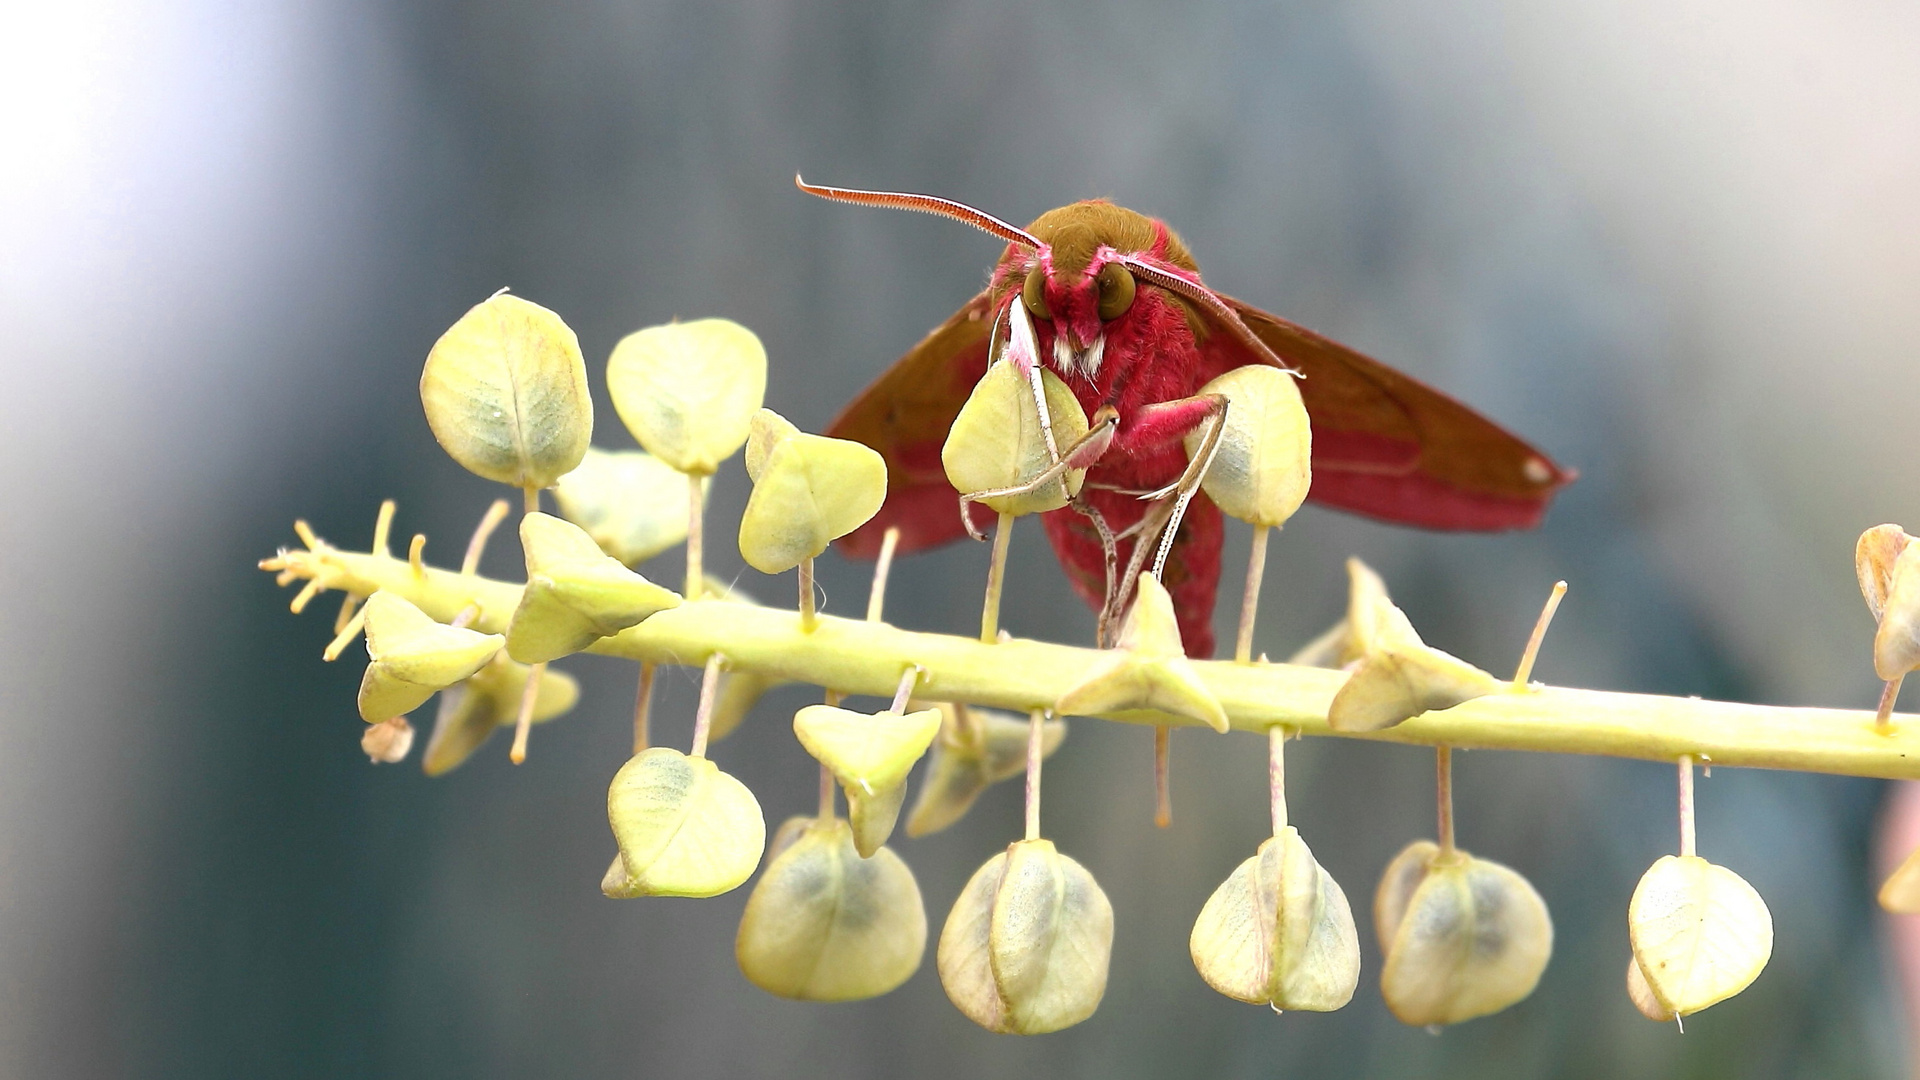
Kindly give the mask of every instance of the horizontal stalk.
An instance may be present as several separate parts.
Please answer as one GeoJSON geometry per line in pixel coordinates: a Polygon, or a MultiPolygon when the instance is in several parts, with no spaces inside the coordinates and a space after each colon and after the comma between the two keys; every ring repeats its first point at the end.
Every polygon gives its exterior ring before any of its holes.
{"type": "MultiPolygon", "coordinates": [[[[1687,698],[1545,687],[1496,693],[1374,733],[1330,731],[1325,720],[1332,697],[1348,677],[1340,671],[1283,664],[1200,661],[1193,668],[1222,705],[1234,729],[1262,732],[1279,723],[1304,733],[1420,745],[1600,755],[1671,762],[1690,754],[1703,764],[1771,768],[1883,778],[1920,778],[1920,718],[1898,714],[1891,725],[1876,727],[1874,711],[1750,705],[1687,698]]],[[[1100,659],[1096,650],[1021,639],[992,643],[962,636],[904,631],[882,623],[819,615],[812,632],[802,632],[798,612],[707,599],[658,613],[636,627],[596,643],[587,651],[659,664],[702,666],[715,651],[724,651],[728,667],[862,695],[888,697],[909,665],[924,669],[915,697],[1026,711],[1049,707],[1100,659]]],[[[428,567],[416,572],[404,558],[342,551],[323,544],[311,551],[288,551],[282,558],[291,577],[362,595],[382,589],[405,598],[439,621],[450,621],[470,604],[480,609],[472,628],[502,634],[518,604],[522,586],[428,567]]],[[[1102,717],[1121,722],[1191,726],[1194,720],[1136,710],[1102,717]]]]}

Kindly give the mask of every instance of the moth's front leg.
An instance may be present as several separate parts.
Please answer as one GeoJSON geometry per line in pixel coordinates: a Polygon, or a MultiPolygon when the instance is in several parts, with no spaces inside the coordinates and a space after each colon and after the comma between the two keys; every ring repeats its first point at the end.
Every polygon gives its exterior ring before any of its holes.
{"type": "MultiPolygon", "coordinates": [[[[1140,496],[1144,499],[1157,500],[1172,496],[1175,500],[1160,537],[1152,569],[1157,579],[1161,574],[1172,542],[1190,500],[1197,491],[1217,451],[1228,407],[1228,398],[1221,394],[1207,394],[1147,405],[1136,411],[1133,422],[1122,426],[1115,436],[1114,445],[1119,451],[1136,453],[1160,449],[1198,430],[1205,431],[1200,443],[1179,478],[1167,486],[1140,496]]],[[[1136,548],[1135,565],[1129,568],[1129,576],[1137,575],[1149,537],[1143,536],[1136,548]]]]}

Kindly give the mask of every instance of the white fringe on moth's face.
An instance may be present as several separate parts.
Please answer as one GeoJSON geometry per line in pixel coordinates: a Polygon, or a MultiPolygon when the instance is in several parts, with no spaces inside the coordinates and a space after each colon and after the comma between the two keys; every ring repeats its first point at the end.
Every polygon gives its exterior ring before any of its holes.
{"type": "Polygon", "coordinates": [[[1077,373],[1092,381],[1097,374],[1104,359],[1104,333],[1097,335],[1088,347],[1077,351],[1070,348],[1065,333],[1056,333],[1053,345],[1053,365],[1065,376],[1077,373]]]}

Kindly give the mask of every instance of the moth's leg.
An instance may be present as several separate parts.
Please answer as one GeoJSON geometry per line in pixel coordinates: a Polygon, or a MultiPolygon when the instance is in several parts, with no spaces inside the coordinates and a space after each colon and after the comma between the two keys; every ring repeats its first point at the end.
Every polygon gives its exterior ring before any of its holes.
{"type": "Polygon", "coordinates": [[[962,520],[970,536],[976,540],[984,540],[986,536],[975,528],[970,515],[971,504],[989,499],[1028,494],[1074,469],[1086,469],[1099,460],[1112,443],[1118,424],[1118,414],[1109,407],[1095,413],[1094,421],[1088,432],[1073,444],[1050,466],[1023,483],[1003,488],[962,494],[959,501],[962,520]]]}
{"type": "Polygon", "coordinates": [[[1098,535],[1104,559],[1105,577],[1104,602],[1098,616],[1096,635],[1096,647],[1105,648],[1111,644],[1111,614],[1117,585],[1117,537],[1099,510],[1083,498],[1077,496],[1069,507],[1086,518],[1098,535]]]}
{"type": "MultiPolygon", "coordinates": [[[[1178,479],[1172,484],[1140,497],[1144,499],[1173,499],[1172,512],[1161,532],[1152,570],[1157,579],[1162,576],[1169,549],[1188,505],[1217,454],[1228,406],[1226,395],[1208,394],[1145,406],[1135,414],[1136,419],[1115,441],[1121,449],[1135,452],[1159,448],[1204,426],[1204,434],[1199,447],[1178,479]]],[[[1150,535],[1143,535],[1135,553],[1152,541],[1150,535]]]]}

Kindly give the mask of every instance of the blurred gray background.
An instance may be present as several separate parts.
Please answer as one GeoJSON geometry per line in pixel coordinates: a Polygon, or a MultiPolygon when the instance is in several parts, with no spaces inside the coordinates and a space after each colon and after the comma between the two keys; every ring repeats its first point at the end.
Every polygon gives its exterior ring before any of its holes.
{"type": "MultiPolygon", "coordinates": [[[[364,544],[381,497],[447,562],[495,491],[442,456],[420,417],[415,385],[428,346],[466,308],[504,285],[561,313],[579,331],[595,380],[620,334],[674,317],[726,315],[758,330],[772,355],[768,403],[811,429],[980,286],[998,245],[953,223],[808,200],[790,178],[938,192],[1021,222],[1068,200],[1105,194],[1180,229],[1215,286],[1365,349],[1476,404],[1585,474],[1534,534],[1425,535],[1308,509],[1275,542],[1257,647],[1283,655],[1338,615],[1348,552],[1378,566],[1428,641],[1499,671],[1511,663],[1552,580],[1573,583],[1536,674],[1551,682],[1788,703],[1870,706],[1869,622],[1851,577],[1853,536],[1885,519],[1920,524],[1910,416],[1920,380],[1920,8],[1886,0],[1517,0],[890,4],[793,0],[559,4],[7,0],[8,62],[0,68],[0,310],[7,332],[2,449],[15,480],[0,532],[0,1066],[5,1076],[1825,1077],[1902,1075],[1906,1042],[1866,859],[1879,783],[1722,769],[1701,787],[1701,851],[1750,878],[1773,908],[1778,945],[1757,984],[1678,1031],[1640,1019],[1624,998],[1625,903],[1641,870],[1673,845],[1670,767],[1476,752],[1458,761],[1461,843],[1532,878],[1560,930],[1553,966],[1523,1005],[1435,1036],[1398,1025],[1380,1004],[1371,928],[1361,993],[1339,1014],[1277,1016],[1209,992],[1185,956],[1192,915],[1266,829],[1259,741],[1186,732],[1175,738],[1175,826],[1151,827],[1147,732],[1079,721],[1048,773],[1047,831],[1108,889],[1119,921],[1108,999],[1090,1022],[1043,1039],[986,1035],[948,1006],[929,961],[902,990],[866,1004],[803,1007],[753,990],[730,958],[744,889],[712,901],[605,901],[604,786],[627,752],[632,666],[583,658],[584,707],[535,735],[530,762],[513,769],[500,740],[444,780],[365,762],[352,701],[359,663],[321,664],[332,601],[298,619],[253,562],[291,540],[296,515],[340,543],[364,544]]],[[[1432,828],[1428,753],[1316,739],[1291,750],[1294,820],[1362,910],[1388,857],[1432,828]]],[[[778,820],[810,805],[815,773],[785,727],[801,691],[780,693],[715,754],[778,820]]],[[[937,924],[967,875],[1018,831],[1018,793],[1002,788],[950,833],[903,844],[937,924]]],[[[965,630],[975,618],[987,552],[969,544],[903,563],[889,611],[904,626],[965,630]]],[[[1033,527],[1018,534],[1004,623],[1017,633],[1084,641],[1092,630],[1033,527]]],[[[866,570],[830,558],[821,567],[828,611],[860,610],[866,570]]],[[[670,671],[658,706],[663,739],[685,739],[693,679],[670,671]]],[[[765,599],[789,595],[721,542],[710,564],[765,599]]],[[[747,491],[738,467],[722,472],[709,519],[727,536],[747,491]]],[[[602,396],[598,443],[629,445],[602,396]]],[[[487,566],[515,572],[510,538],[487,566]]]]}

